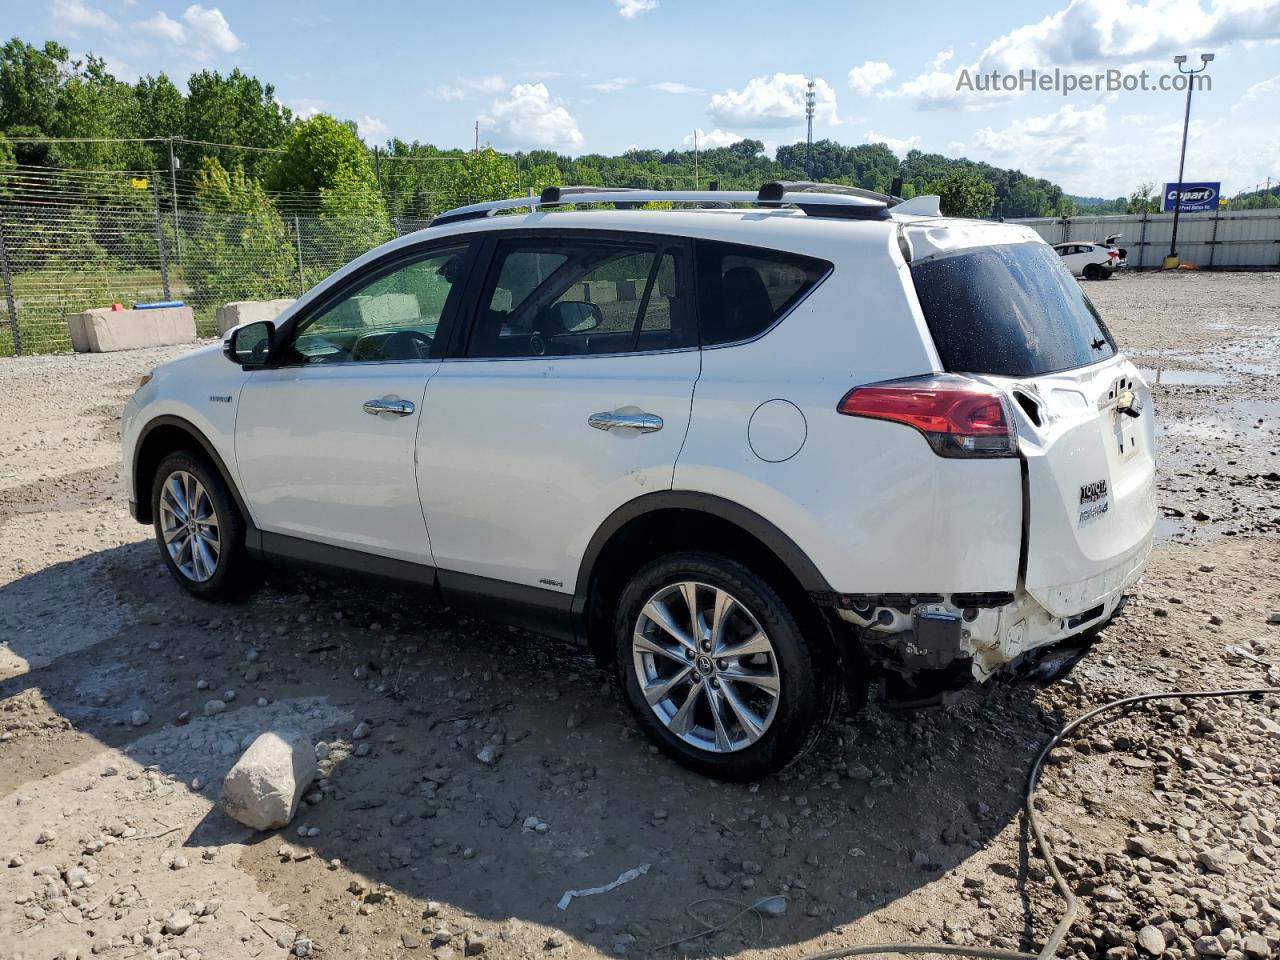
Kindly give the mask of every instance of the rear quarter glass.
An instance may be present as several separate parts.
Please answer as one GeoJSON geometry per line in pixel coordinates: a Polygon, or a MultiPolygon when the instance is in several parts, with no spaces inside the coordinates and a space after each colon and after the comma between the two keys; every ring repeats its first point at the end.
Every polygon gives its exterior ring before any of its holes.
{"type": "Polygon", "coordinates": [[[911,273],[924,316],[946,371],[1015,377],[1032,377],[1088,365],[1115,355],[1115,344],[1101,317],[1051,246],[1031,242],[987,246],[942,254],[912,263],[911,273]]]}

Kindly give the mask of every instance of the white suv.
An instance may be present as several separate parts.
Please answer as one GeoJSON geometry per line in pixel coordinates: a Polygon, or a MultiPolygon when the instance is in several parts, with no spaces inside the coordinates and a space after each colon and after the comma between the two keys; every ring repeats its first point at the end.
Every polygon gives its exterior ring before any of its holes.
{"type": "Polygon", "coordinates": [[[122,415],[130,510],[154,528],[164,562],[181,585],[198,597],[217,598],[251,578],[254,558],[299,562],[402,579],[443,600],[587,644],[614,672],[641,728],[680,763],[718,778],[754,779],[784,766],[813,742],[846,693],[925,703],[987,676],[1026,653],[1095,628],[1114,615],[1145,564],[1152,542],[1154,433],[1149,390],[1053,250],[1024,226],[940,218],[934,197],[903,202],[846,188],[769,184],[758,192],[630,193],[569,188],[451,211],[427,229],[372,250],[307,293],[275,321],[238,326],[223,343],[164,364],[145,380],[122,415]]]}

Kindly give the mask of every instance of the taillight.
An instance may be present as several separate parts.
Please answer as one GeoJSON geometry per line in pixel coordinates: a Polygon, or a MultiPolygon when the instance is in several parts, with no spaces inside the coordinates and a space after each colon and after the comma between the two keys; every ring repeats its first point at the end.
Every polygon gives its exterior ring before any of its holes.
{"type": "Polygon", "coordinates": [[[1106,253],[1110,257],[1119,258],[1119,250],[1110,250],[1106,253]]]}
{"type": "Polygon", "coordinates": [[[852,389],[840,402],[837,412],[847,415],[901,423],[918,429],[939,456],[954,458],[981,458],[1014,457],[1017,452],[1016,433],[1008,403],[1002,394],[962,377],[951,375],[879,383],[852,389]]]}

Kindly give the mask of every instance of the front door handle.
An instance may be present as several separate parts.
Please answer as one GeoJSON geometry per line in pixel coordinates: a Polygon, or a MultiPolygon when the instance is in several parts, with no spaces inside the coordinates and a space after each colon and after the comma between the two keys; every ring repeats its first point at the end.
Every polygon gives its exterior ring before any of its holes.
{"type": "Polygon", "coordinates": [[[590,415],[587,422],[591,427],[607,431],[620,428],[633,429],[641,433],[651,433],[661,430],[664,424],[661,417],[653,414],[645,413],[624,413],[603,412],[590,415]]]}
{"type": "Polygon", "coordinates": [[[404,400],[375,399],[363,402],[362,409],[366,414],[375,415],[387,413],[402,417],[411,415],[415,410],[415,406],[412,402],[404,400]]]}

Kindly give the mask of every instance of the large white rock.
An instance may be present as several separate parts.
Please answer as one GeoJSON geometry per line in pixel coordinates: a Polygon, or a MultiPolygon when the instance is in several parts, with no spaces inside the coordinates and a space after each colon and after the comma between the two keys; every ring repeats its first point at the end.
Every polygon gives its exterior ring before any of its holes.
{"type": "Polygon", "coordinates": [[[308,738],[291,730],[272,730],[257,737],[224,778],[219,805],[229,817],[258,830],[272,830],[286,826],[295,812],[302,794],[314,779],[317,769],[314,746],[308,738]]]}
{"type": "Polygon", "coordinates": [[[234,327],[246,323],[267,320],[273,320],[285,309],[294,303],[292,297],[262,301],[236,301],[219,306],[215,312],[217,334],[221,336],[234,327]]]}

